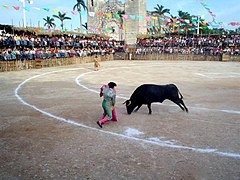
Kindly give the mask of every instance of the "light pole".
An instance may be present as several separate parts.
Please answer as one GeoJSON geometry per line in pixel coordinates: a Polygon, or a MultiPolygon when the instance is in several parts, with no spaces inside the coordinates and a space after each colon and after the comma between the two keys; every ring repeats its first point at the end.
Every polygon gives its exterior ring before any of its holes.
{"type": "Polygon", "coordinates": [[[24,8],[26,8],[25,4],[25,0],[20,0],[21,3],[22,1],[23,7],[23,27],[26,28],[26,9],[24,8]]]}
{"type": "MultiPolygon", "coordinates": [[[[20,0],[18,1],[22,2],[23,12],[23,27],[26,28],[26,4],[25,0],[20,0]]],[[[28,0],[28,2],[29,4],[33,4],[33,1],[32,0],[28,0]]]]}

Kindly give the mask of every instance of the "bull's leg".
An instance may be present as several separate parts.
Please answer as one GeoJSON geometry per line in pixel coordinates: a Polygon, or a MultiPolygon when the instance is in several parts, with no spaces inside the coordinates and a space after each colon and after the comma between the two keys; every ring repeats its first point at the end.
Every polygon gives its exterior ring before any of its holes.
{"type": "Polygon", "coordinates": [[[147,104],[147,106],[149,110],[149,114],[152,114],[151,106],[151,102],[150,104],[147,104]]]}
{"type": "Polygon", "coordinates": [[[142,105],[141,103],[140,105],[138,105],[137,109],[134,110],[134,112],[137,112],[139,110],[142,105]]]}

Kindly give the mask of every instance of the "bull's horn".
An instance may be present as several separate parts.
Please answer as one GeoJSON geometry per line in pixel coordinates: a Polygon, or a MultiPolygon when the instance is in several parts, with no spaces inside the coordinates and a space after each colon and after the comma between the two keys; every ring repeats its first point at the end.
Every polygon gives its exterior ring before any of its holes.
{"type": "Polygon", "coordinates": [[[122,104],[126,104],[127,100],[126,101],[122,104]]]}

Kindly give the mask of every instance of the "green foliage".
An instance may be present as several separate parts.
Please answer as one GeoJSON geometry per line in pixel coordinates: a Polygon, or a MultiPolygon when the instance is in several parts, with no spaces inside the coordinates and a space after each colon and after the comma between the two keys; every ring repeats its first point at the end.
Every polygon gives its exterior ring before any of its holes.
{"type": "Polygon", "coordinates": [[[54,18],[52,18],[48,16],[46,17],[48,18],[43,18],[43,19],[45,22],[44,26],[47,26],[48,28],[49,29],[56,26],[56,24],[54,22],[54,18]]]}
{"type": "Polygon", "coordinates": [[[71,18],[66,16],[66,14],[64,13],[58,12],[58,15],[53,15],[53,17],[58,18],[61,22],[61,27],[63,31],[64,26],[63,22],[65,21],[63,20],[71,20],[71,18]]]}
{"type": "Polygon", "coordinates": [[[87,10],[87,7],[84,0],[77,0],[77,3],[73,6],[73,10],[77,10],[79,12],[80,26],[80,31],[82,34],[82,19],[81,12],[83,7],[83,10],[87,10]]]}

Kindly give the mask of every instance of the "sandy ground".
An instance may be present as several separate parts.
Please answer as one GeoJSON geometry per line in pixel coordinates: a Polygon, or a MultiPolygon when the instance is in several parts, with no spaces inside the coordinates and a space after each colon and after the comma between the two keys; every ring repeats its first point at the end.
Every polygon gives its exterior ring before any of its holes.
{"type": "Polygon", "coordinates": [[[0,179],[110,179],[206,179],[240,179],[240,63],[228,62],[151,61],[111,61],[101,63],[100,71],[93,71],[93,63],[79,65],[12,72],[0,73],[0,120],[1,124],[0,139],[1,154],[0,165],[0,179]],[[125,105],[121,104],[130,96],[136,87],[144,83],[151,83],[160,84],[173,83],[177,85],[184,97],[184,102],[189,109],[189,113],[183,112],[178,106],[167,100],[160,104],[152,104],[153,114],[148,116],[148,107],[144,106],[137,112],[127,116],[125,105]],[[110,81],[115,81],[117,85],[117,106],[118,122],[110,122],[104,125],[101,130],[95,122],[100,119],[102,114],[101,99],[97,93],[100,87],[110,81]]]}

